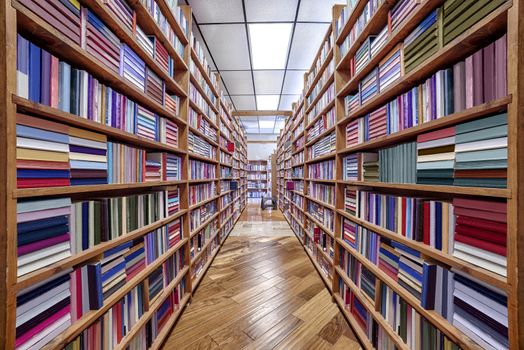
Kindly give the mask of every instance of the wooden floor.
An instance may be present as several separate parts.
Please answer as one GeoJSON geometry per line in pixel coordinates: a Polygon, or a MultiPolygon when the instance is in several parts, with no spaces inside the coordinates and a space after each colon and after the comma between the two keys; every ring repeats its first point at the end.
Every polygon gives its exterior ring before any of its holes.
{"type": "MultiPolygon", "coordinates": [[[[346,321],[332,300],[327,290],[300,244],[294,235],[262,235],[258,233],[250,237],[246,234],[248,222],[239,221],[210,268],[189,305],[164,345],[164,349],[345,349],[353,350],[361,348],[346,321]]],[[[256,222],[264,221],[266,225],[281,224],[281,220],[269,221],[274,214],[277,219],[280,213],[257,213],[251,205],[246,215],[256,222]]]]}

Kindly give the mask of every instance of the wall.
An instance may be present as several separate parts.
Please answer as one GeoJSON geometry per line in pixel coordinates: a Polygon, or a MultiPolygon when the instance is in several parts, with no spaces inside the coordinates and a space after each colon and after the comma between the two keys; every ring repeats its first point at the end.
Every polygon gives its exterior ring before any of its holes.
{"type": "Polygon", "coordinates": [[[268,160],[270,156],[276,150],[277,143],[250,143],[248,140],[248,160],[268,160]]]}

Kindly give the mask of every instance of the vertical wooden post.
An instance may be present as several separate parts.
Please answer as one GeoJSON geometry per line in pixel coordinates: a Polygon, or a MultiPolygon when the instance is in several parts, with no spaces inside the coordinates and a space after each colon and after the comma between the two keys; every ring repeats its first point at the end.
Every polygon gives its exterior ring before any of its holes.
{"type": "Polygon", "coordinates": [[[524,343],[524,315],[524,308],[520,306],[520,301],[524,300],[524,285],[518,282],[524,278],[524,250],[524,219],[522,215],[524,211],[524,191],[520,190],[519,184],[524,180],[524,162],[521,158],[524,153],[524,120],[523,116],[524,108],[524,99],[520,96],[524,91],[524,0],[514,0],[513,5],[508,12],[507,40],[508,56],[508,93],[512,95],[512,101],[508,107],[508,187],[511,191],[511,197],[508,201],[508,272],[507,276],[509,285],[508,301],[509,319],[509,337],[511,349],[524,349],[524,343]]]}
{"type": "Polygon", "coordinates": [[[12,190],[16,188],[16,108],[12,101],[12,94],[16,93],[16,51],[17,37],[16,12],[12,7],[10,1],[3,1],[0,7],[0,45],[2,49],[0,53],[0,181],[0,331],[0,349],[13,349],[15,342],[16,307],[15,285],[17,280],[17,256],[16,243],[17,239],[16,224],[16,201],[13,197],[12,190]]]}

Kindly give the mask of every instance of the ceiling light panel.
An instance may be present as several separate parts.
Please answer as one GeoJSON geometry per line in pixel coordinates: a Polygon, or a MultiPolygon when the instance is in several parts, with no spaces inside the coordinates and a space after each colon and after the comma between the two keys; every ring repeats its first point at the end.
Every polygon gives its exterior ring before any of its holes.
{"type": "Polygon", "coordinates": [[[245,29],[243,24],[226,24],[224,25],[212,25],[200,26],[202,34],[205,38],[211,52],[219,70],[250,70],[249,53],[247,46],[247,38],[245,29]]]}
{"type": "Polygon", "coordinates": [[[255,91],[256,89],[257,94],[280,94],[282,86],[284,75],[284,70],[272,70],[270,71],[266,70],[264,71],[254,71],[255,91]]]}
{"type": "Polygon", "coordinates": [[[257,102],[257,106],[258,110],[277,110],[280,96],[278,95],[258,95],[256,96],[257,102]]]}
{"type": "Polygon", "coordinates": [[[288,69],[300,69],[309,70],[329,26],[329,24],[303,23],[297,23],[295,33],[291,47],[288,69]]]}
{"type": "Polygon", "coordinates": [[[287,70],[285,77],[284,86],[282,92],[284,94],[301,94],[304,86],[304,75],[307,71],[293,71],[287,70]]]}
{"type": "Polygon", "coordinates": [[[300,95],[282,95],[281,98],[279,108],[279,110],[292,110],[292,103],[297,102],[299,101],[300,95]]]}
{"type": "Polygon", "coordinates": [[[294,21],[298,0],[245,0],[247,20],[249,22],[271,22],[294,21]]]}
{"type": "Polygon", "coordinates": [[[298,16],[298,21],[317,21],[330,22],[332,18],[332,9],[333,5],[338,4],[345,4],[348,2],[345,0],[302,0],[301,3],[298,16]]]}
{"type": "Polygon", "coordinates": [[[261,128],[260,131],[261,134],[273,134],[274,132],[274,131],[273,127],[269,128],[261,128]]]}
{"type": "Polygon", "coordinates": [[[229,93],[233,95],[244,95],[253,94],[253,86],[251,72],[247,71],[221,71],[221,76],[224,82],[227,87],[229,93]]]}
{"type": "Polygon", "coordinates": [[[289,47],[292,25],[291,23],[265,24],[248,24],[249,30],[253,68],[254,69],[284,69],[286,65],[287,54],[289,47]]]}
{"type": "Polygon", "coordinates": [[[199,0],[188,0],[189,4],[196,19],[199,24],[208,23],[242,22],[244,19],[243,17],[242,0],[207,0],[203,1],[199,0]]]}
{"type": "Polygon", "coordinates": [[[259,121],[259,125],[260,129],[273,129],[275,124],[275,123],[274,119],[273,121],[259,121]]]}
{"type": "Polygon", "coordinates": [[[255,110],[255,99],[253,95],[243,96],[238,96],[232,95],[231,97],[237,110],[255,110]]]}

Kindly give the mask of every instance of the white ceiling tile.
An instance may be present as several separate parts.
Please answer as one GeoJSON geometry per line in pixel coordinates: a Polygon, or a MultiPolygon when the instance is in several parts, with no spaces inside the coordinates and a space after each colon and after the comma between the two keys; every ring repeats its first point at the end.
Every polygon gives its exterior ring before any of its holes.
{"type": "Polygon", "coordinates": [[[289,23],[257,23],[248,25],[253,69],[284,69],[286,65],[287,56],[289,49],[293,24],[289,23]]]}
{"type": "Polygon", "coordinates": [[[287,70],[285,77],[284,85],[282,93],[285,94],[301,94],[304,87],[304,75],[307,71],[291,71],[287,70]]]}
{"type": "Polygon", "coordinates": [[[196,19],[199,24],[206,23],[240,22],[244,20],[242,5],[242,0],[188,0],[189,4],[191,7],[196,19]]]}
{"type": "Polygon", "coordinates": [[[258,117],[256,116],[241,116],[240,119],[242,122],[254,122],[258,123],[258,117]]]}
{"type": "Polygon", "coordinates": [[[298,21],[318,21],[331,22],[332,18],[332,9],[333,5],[338,4],[345,4],[348,2],[345,0],[302,0],[300,6],[298,18],[298,21]]]}
{"type": "Polygon", "coordinates": [[[253,95],[245,96],[234,96],[234,95],[230,97],[233,99],[236,109],[237,110],[254,110],[256,109],[255,104],[255,99],[253,95]]]}
{"type": "Polygon", "coordinates": [[[257,94],[280,94],[284,75],[284,70],[279,70],[277,71],[254,71],[255,90],[257,94]]]}
{"type": "Polygon", "coordinates": [[[250,22],[261,21],[265,22],[272,21],[294,21],[298,0],[245,0],[247,21],[250,22]]]}
{"type": "Polygon", "coordinates": [[[300,95],[282,95],[279,107],[279,110],[292,110],[292,103],[298,102],[300,95]]]}
{"type": "Polygon", "coordinates": [[[245,26],[241,24],[228,24],[226,25],[211,25],[201,26],[202,34],[205,38],[211,52],[214,58],[219,70],[239,70],[250,69],[249,54],[247,46],[247,39],[245,26]]]}
{"type": "Polygon", "coordinates": [[[291,48],[288,69],[302,69],[309,70],[311,66],[329,25],[328,24],[298,23],[297,24],[291,48]]]}
{"type": "Polygon", "coordinates": [[[251,73],[250,71],[221,71],[221,76],[228,90],[231,95],[244,95],[253,94],[253,87],[251,73]]]}

